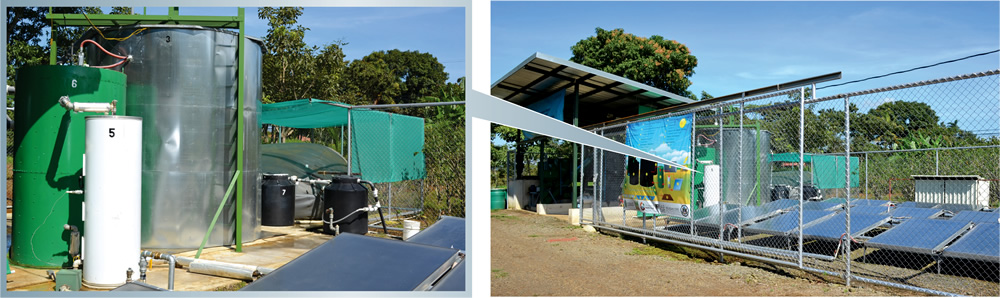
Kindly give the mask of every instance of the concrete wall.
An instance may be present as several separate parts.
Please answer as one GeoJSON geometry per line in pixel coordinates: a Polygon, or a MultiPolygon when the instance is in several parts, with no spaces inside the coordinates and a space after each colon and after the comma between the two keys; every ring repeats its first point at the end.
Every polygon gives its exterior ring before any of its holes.
{"type": "Polygon", "coordinates": [[[522,210],[524,206],[530,202],[530,197],[528,193],[529,186],[534,185],[537,187],[539,184],[539,179],[526,179],[522,180],[518,180],[510,181],[508,185],[507,196],[507,209],[522,210]]]}

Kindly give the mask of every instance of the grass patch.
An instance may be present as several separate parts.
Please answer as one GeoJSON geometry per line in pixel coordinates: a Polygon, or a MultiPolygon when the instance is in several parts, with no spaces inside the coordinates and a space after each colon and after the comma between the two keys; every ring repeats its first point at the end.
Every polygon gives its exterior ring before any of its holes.
{"type": "Polygon", "coordinates": [[[528,235],[528,237],[533,238],[540,237],[539,235],[533,234],[532,235],[528,235]]]}
{"type": "Polygon", "coordinates": [[[652,246],[644,246],[640,247],[635,247],[632,251],[625,253],[628,255],[646,255],[663,257],[672,260],[678,260],[675,256],[677,254],[652,246]]]}
{"type": "Polygon", "coordinates": [[[503,278],[508,276],[509,274],[501,269],[493,269],[492,272],[493,277],[499,278],[503,278]]]}
{"type": "Polygon", "coordinates": [[[491,218],[494,218],[500,220],[510,220],[517,219],[517,217],[509,215],[505,215],[501,214],[502,215],[491,215],[491,218]]]}
{"type": "Polygon", "coordinates": [[[247,285],[247,283],[243,281],[241,281],[238,283],[220,287],[216,288],[211,291],[235,291],[239,290],[247,285]]]}

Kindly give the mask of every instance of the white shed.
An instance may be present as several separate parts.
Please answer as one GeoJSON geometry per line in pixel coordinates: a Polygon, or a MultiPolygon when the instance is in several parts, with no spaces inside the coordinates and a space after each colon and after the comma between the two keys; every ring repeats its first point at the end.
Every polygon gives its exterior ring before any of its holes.
{"type": "Polygon", "coordinates": [[[989,181],[984,181],[983,178],[977,175],[912,175],[915,187],[915,202],[922,202],[944,204],[960,204],[969,205],[977,207],[984,207],[988,206],[989,194],[989,181]]]}

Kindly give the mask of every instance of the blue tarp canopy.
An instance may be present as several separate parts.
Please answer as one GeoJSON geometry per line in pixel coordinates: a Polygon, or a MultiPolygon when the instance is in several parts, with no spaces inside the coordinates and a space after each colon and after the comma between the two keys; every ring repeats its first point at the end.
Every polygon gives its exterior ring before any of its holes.
{"type": "Polygon", "coordinates": [[[315,99],[301,99],[297,100],[262,105],[261,123],[286,127],[306,129],[343,126],[347,126],[350,112],[351,131],[350,148],[352,172],[361,173],[361,178],[377,183],[422,179],[426,174],[423,150],[424,140],[424,118],[364,109],[350,109],[348,105],[342,103],[315,99]],[[330,105],[326,103],[334,103],[341,106],[330,105]]]}

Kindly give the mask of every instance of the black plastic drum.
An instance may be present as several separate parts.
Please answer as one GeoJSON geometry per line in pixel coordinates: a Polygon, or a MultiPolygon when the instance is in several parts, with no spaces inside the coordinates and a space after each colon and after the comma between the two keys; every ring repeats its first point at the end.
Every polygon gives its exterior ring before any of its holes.
{"type": "MultiPolygon", "coordinates": [[[[328,222],[331,221],[331,214],[326,211],[333,207],[332,220],[336,222],[334,226],[339,226],[339,232],[343,233],[366,234],[368,230],[368,214],[364,211],[356,211],[361,208],[367,207],[368,195],[368,189],[361,185],[358,178],[349,176],[337,176],[332,179],[331,183],[323,189],[324,199],[324,206],[323,219],[328,222]]],[[[330,224],[323,224],[323,232],[329,234],[333,234],[334,230],[330,228],[330,224]]]]}
{"type": "Polygon", "coordinates": [[[263,174],[261,202],[261,224],[267,226],[290,226],[294,224],[295,201],[295,183],[289,179],[289,174],[263,174]]]}

